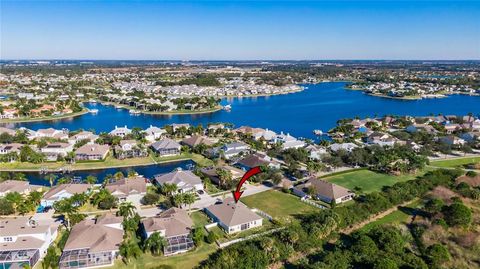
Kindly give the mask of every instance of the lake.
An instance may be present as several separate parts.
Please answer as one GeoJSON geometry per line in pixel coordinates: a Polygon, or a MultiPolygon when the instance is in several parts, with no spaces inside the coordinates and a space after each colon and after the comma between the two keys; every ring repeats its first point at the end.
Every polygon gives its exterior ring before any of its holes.
{"type": "Polygon", "coordinates": [[[308,89],[301,92],[283,95],[260,97],[227,98],[222,100],[222,104],[231,104],[233,109],[229,112],[224,110],[212,113],[193,115],[130,115],[127,109],[117,109],[112,106],[106,106],[99,104],[85,104],[89,108],[99,109],[98,115],[88,114],[74,118],[43,122],[4,124],[9,127],[23,127],[34,129],[53,127],[58,129],[63,128],[74,130],[81,128],[88,130],[93,129],[97,132],[108,132],[116,126],[140,127],[146,128],[152,125],[161,126],[173,123],[189,123],[194,125],[201,124],[205,125],[210,122],[231,122],[237,127],[244,125],[266,128],[279,132],[284,131],[298,137],[314,138],[312,131],[317,128],[326,131],[335,126],[337,119],[357,116],[362,117],[382,116],[388,114],[417,116],[442,113],[447,114],[464,115],[470,112],[480,114],[480,96],[452,95],[447,98],[415,100],[413,101],[399,100],[369,96],[360,91],[344,90],[345,82],[329,82],[327,83],[305,85],[308,89]]]}

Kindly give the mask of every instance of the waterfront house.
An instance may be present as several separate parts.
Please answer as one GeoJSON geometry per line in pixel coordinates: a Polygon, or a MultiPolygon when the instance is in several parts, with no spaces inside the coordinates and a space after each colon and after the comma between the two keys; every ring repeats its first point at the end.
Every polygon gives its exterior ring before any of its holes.
{"type": "Polygon", "coordinates": [[[74,194],[83,193],[88,193],[93,185],[87,184],[63,184],[57,185],[52,187],[47,193],[45,193],[41,200],[41,206],[46,207],[52,206],[55,202],[63,199],[72,197],[74,194]]]}
{"type": "Polygon", "coordinates": [[[6,133],[11,136],[15,136],[16,134],[16,130],[15,130],[8,128],[4,127],[0,127],[0,134],[2,134],[6,133]]]}
{"type": "Polygon", "coordinates": [[[167,133],[166,130],[150,125],[150,127],[145,130],[145,139],[148,141],[153,142],[163,137],[163,135],[167,133]]]}
{"type": "Polygon", "coordinates": [[[18,117],[18,110],[13,108],[5,108],[0,115],[0,119],[14,119],[18,117]]]}
{"type": "Polygon", "coordinates": [[[136,140],[121,140],[119,145],[114,148],[115,157],[119,159],[131,158],[140,157],[144,157],[148,156],[148,153],[147,148],[143,147],[143,146],[138,144],[136,140]]]}
{"type": "Polygon", "coordinates": [[[88,131],[82,131],[70,137],[68,140],[70,144],[75,144],[81,141],[85,141],[86,140],[88,144],[92,144],[100,137],[92,132],[88,131]]]}
{"type": "Polygon", "coordinates": [[[170,125],[172,128],[173,132],[176,132],[179,128],[183,128],[188,129],[190,128],[190,124],[187,123],[183,124],[178,124],[175,123],[170,125]]]}
{"type": "Polygon", "coordinates": [[[193,241],[190,235],[193,227],[193,222],[187,212],[181,208],[172,207],[154,217],[150,217],[142,220],[141,226],[143,230],[144,236],[146,238],[150,237],[153,233],[157,232],[168,242],[164,248],[164,255],[172,255],[188,251],[194,247],[193,241]]]}
{"type": "Polygon", "coordinates": [[[20,153],[21,148],[25,145],[18,143],[10,143],[8,144],[0,144],[0,155],[3,155],[11,153],[20,153]]]}
{"type": "Polygon", "coordinates": [[[375,132],[365,138],[365,143],[374,145],[373,144],[381,146],[386,146],[393,147],[398,140],[389,134],[385,133],[375,132]]]}
{"type": "Polygon", "coordinates": [[[190,147],[191,148],[193,148],[199,145],[212,146],[214,143],[210,138],[203,136],[194,135],[190,137],[182,140],[181,143],[190,147]]]}
{"type": "Polygon", "coordinates": [[[180,154],[181,146],[180,144],[173,140],[168,138],[167,138],[154,142],[151,146],[151,147],[158,155],[163,156],[173,156],[178,155],[180,154]]]}
{"type": "Polygon", "coordinates": [[[123,240],[124,231],[122,225],[123,217],[118,217],[110,213],[108,213],[93,219],[86,219],[73,226],[71,230],[60,259],[59,265],[61,269],[78,268],[89,268],[105,266],[112,266],[119,252],[119,248],[123,240]]]}
{"type": "Polygon", "coordinates": [[[294,194],[302,198],[309,196],[313,192],[313,196],[318,199],[327,203],[332,203],[333,200],[337,204],[345,202],[352,200],[355,194],[349,190],[343,187],[330,182],[315,178],[311,178],[306,181],[308,182],[295,186],[292,190],[294,194]]]}
{"type": "Polygon", "coordinates": [[[0,219],[0,268],[24,268],[25,264],[31,267],[32,269],[45,254],[49,246],[56,240],[58,224],[51,220],[40,223],[28,217],[17,217],[17,218],[0,219]]]}
{"type": "Polygon", "coordinates": [[[220,184],[222,183],[217,170],[219,169],[230,172],[232,176],[232,180],[235,180],[240,178],[244,175],[245,171],[242,170],[228,165],[224,165],[220,166],[217,166],[207,167],[200,169],[201,173],[208,177],[210,181],[218,185],[222,185],[220,184]]]}
{"type": "Polygon", "coordinates": [[[459,137],[469,143],[475,141],[475,140],[479,140],[480,138],[477,133],[471,132],[467,132],[459,135],[459,137]]]}
{"type": "Polygon", "coordinates": [[[144,197],[147,191],[147,186],[145,178],[142,176],[136,176],[134,177],[125,178],[112,182],[110,182],[104,186],[111,194],[117,198],[118,202],[130,202],[135,205],[139,206],[143,197],[144,197]]]}
{"type": "Polygon", "coordinates": [[[77,161],[96,160],[101,160],[105,159],[109,152],[110,148],[108,145],[90,144],[86,144],[77,149],[75,153],[75,158],[77,161]]]}
{"type": "Polygon", "coordinates": [[[181,193],[192,191],[196,191],[203,190],[203,183],[201,179],[190,171],[186,170],[179,169],[169,173],[156,175],[155,176],[155,182],[160,186],[166,183],[173,184],[177,184],[178,192],[181,193]]]}
{"type": "Polygon", "coordinates": [[[236,203],[232,198],[227,198],[221,203],[215,204],[208,207],[204,209],[206,214],[224,230],[228,234],[235,233],[262,226],[264,220],[260,216],[251,211],[248,207],[241,202],[236,203]]]}
{"type": "Polygon", "coordinates": [[[131,134],[131,129],[128,129],[126,125],[123,127],[121,127],[115,126],[115,129],[111,131],[110,132],[109,134],[113,136],[118,136],[123,138],[124,137],[127,135],[131,134]]]}
{"type": "Polygon", "coordinates": [[[351,152],[353,149],[358,147],[356,144],[352,143],[334,143],[329,146],[330,150],[331,150],[334,152],[338,151],[339,150],[344,150],[348,152],[351,152]]]}
{"type": "Polygon", "coordinates": [[[279,169],[280,167],[280,163],[264,153],[258,152],[256,152],[245,157],[236,162],[235,165],[243,170],[247,171],[250,169],[254,167],[261,166],[267,166],[273,168],[279,169]]]}
{"type": "Polygon", "coordinates": [[[223,157],[228,160],[236,156],[245,154],[249,152],[251,147],[247,144],[242,142],[232,142],[234,143],[225,144],[221,149],[223,157]]]}
{"type": "Polygon", "coordinates": [[[264,130],[259,128],[255,129],[252,129],[252,135],[255,140],[258,140],[262,139],[268,142],[274,141],[274,140],[277,135],[276,133],[268,129],[268,128],[264,130]]]}
{"type": "Polygon", "coordinates": [[[0,182],[0,197],[3,197],[9,193],[14,192],[16,192],[24,195],[28,195],[30,192],[35,191],[41,191],[43,190],[43,186],[35,185],[31,185],[28,181],[12,180],[6,180],[2,182],[0,182]]]}
{"type": "Polygon", "coordinates": [[[67,156],[68,153],[73,151],[73,145],[68,143],[58,142],[53,142],[55,143],[50,143],[45,146],[45,147],[41,148],[41,152],[45,154],[48,161],[56,161],[59,157],[63,157],[67,156]]]}
{"type": "Polygon", "coordinates": [[[53,129],[54,128],[48,128],[46,129],[39,129],[35,132],[34,133],[34,138],[53,138],[62,140],[64,139],[68,139],[68,134],[66,131],[53,129]]]}

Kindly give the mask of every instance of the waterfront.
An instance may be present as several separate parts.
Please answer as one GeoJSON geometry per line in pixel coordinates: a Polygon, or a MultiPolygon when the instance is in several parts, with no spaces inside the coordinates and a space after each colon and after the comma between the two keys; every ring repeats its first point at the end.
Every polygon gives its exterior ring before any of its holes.
{"type": "MultiPolygon", "coordinates": [[[[170,172],[178,168],[184,169],[188,169],[192,168],[196,164],[192,161],[188,160],[186,161],[180,161],[172,162],[161,164],[156,164],[144,166],[127,167],[119,168],[113,168],[93,170],[89,170],[75,171],[66,174],[56,173],[54,174],[59,178],[64,176],[66,177],[75,178],[73,177],[84,179],[90,175],[97,177],[97,183],[102,183],[104,178],[108,175],[113,175],[119,171],[126,175],[132,170],[145,177],[151,179],[156,175],[170,172]]],[[[33,184],[39,185],[43,185],[48,186],[49,184],[48,180],[45,180],[45,175],[37,172],[24,172],[29,182],[33,184]]]]}
{"type": "Polygon", "coordinates": [[[145,128],[151,125],[161,126],[172,123],[206,124],[210,122],[229,122],[237,126],[246,125],[271,129],[279,132],[284,131],[298,137],[314,138],[313,129],[320,129],[325,131],[335,126],[337,119],[359,116],[364,117],[380,116],[389,114],[418,116],[442,113],[447,114],[465,115],[470,112],[476,114],[480,113],[480,97],[464,95],[452,95],[447,98],[407,101],[382,98],[367,95],[359,91],[344,90],[345,82],[329,82],[327,83],[304,85],[309,88],[301,92],[277,96],[234,98],[223,99],[222,104],[232,104],[232,111],[226,111],[222,110],[214,113],[194,115],[131,115],[128,110],[97,104],[87,104],[87,108],[94,108],[99,110],[98,114],[86,114],[79,117],[52,121],[3,124],[8,127],[23,127],[34,129],[53,127],[58,129],[65,128],[74,130],[82,128],[86,130],[92,129],[98,132],[108,132],[116,126],[140,127],[145,128]]]}

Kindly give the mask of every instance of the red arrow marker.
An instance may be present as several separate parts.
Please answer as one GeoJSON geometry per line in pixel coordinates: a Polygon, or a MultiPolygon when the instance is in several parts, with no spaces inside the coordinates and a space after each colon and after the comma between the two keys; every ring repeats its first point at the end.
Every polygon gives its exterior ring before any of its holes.
{"type": "Polygon", "coordinates": [[[237,204],[240,198],[243,193],[244,192],[239,190],[241,190],[241,186],[251,177],[262,172],[261,168],[257,166],[251,169],[244,174],[242,178],[238,184],[236,189],[233,193],[234,199],[237,204]]]}

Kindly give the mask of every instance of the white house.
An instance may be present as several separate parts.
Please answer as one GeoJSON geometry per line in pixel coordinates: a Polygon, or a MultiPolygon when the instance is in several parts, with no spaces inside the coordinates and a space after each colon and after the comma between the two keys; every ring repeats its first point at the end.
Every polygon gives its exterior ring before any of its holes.
{"type": "Polygon", "coordinates": [[[66,198],[70,198],[72,196],[77,193],[85,193],[89,191],[92,185],[88,184],[62,184],[53,187],[45,194],[41,200],[41,205],[45,207],[52,206],[55,202],[66,198]]]}
{"type": "Polygon", "coordinates": [[[109,134],[113,136],[116,136],[123,137],[127,135],[131,134],[132,130],[127,128],[126,124],[124,127],[121,127],[115,126],[115,129],[110,132],[109,134]]]}
{"type": "Polygon", "coordinates": [[[57,236],[58,223],[51,221],[46,221],[40,223],[28,217],[17,217],[17,218],[0,219],[0,253],[2,254],[0,257],[0,268],[22,268],[26,264],[33,268],[37,263],[45,254],[49,246],[53,243],[57,236]]]}

